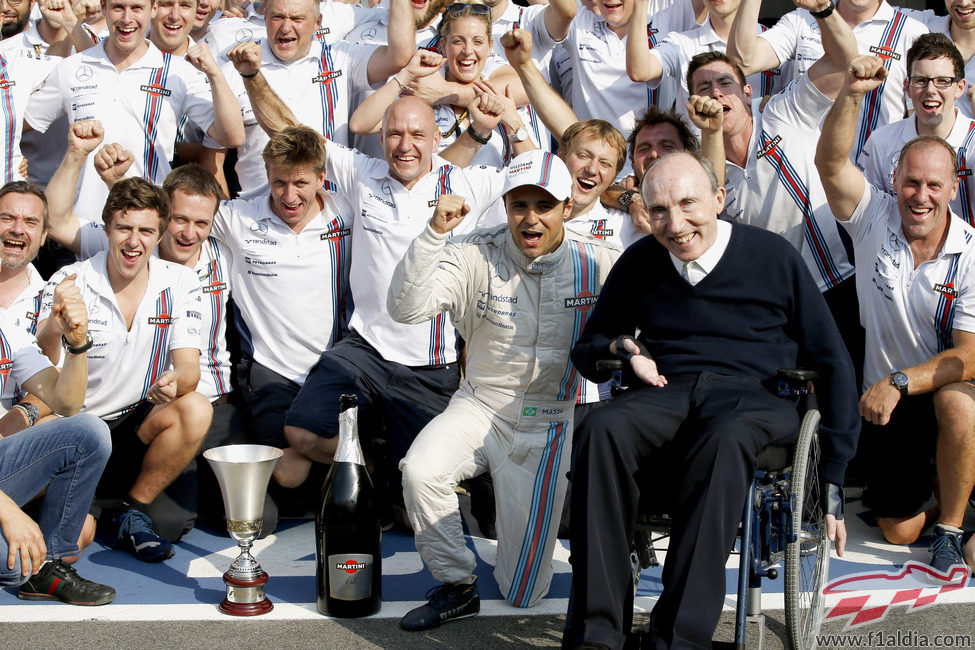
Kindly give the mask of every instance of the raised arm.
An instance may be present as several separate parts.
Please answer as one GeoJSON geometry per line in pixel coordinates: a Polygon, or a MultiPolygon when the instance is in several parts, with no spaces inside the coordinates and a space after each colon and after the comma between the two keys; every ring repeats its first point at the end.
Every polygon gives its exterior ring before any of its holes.
{"type": "Polygon", "coordinates": [[[45,192],[48,204],[48,236],[76,254],[80,254],[80,227],[78,218],[73,211],[77,187],[80,175],[89,154],[94,151],[103,140],[104,131],[100,122],[96,120],[73,122],[68,129],[68,146],[60,164],[48,183],[45,192]]]}
{"type": "Polygon", "coordinates": [[[857,118],[864,94],[881,84],[886,77],[887,72],[880,58],[867,56],[858,56],[849,64],[843,86],[824,122],[815,157],[815,162],[833,215],[840,221],[849,220],[863,196],[866,183],[863,175],[850,159],[855,134],[857,118]]]}
{"type": "Polygon", "coordinates": [[[520,79],[529,103],[549,131],[558,139],[567,127],[579,120],[572,109],[556,91],[547,83],[531,57],[532,39],[530,32],[520,29],[508,31],[500,40],[510,64],[520,79]]]}
{"type": "Polygon", "coordinates": [[[650,82],[659,80],[663,72],[661,63],[655,56],[651,55],[646,30],[646,18],[648,14],[649,0],[635,0],[633,15],[630,21],[626,47],[626,71],[629,77],[634,81],[650,82]]]}
{"type": "Polygon", "coordinates": [[[299,126],[301,123],[270,87],[260,70],[262,56],[260,44],[252,41],[247,41],[236,45],[227,52],[227,56],[241,76],[257,122],[270,137],[291,126],[299,126]]]}
{"type": "Polygon", "coordinates": [[[415,25],[409,0],[390,0],[389,7],[387,45],[379,47],[370,57],[367,68],[367,80],[370,85],[374,85],[387,79],[408,64],[416,49],[415,25]]]}
{"type": "Polygon", "coordinates": [[[543,19],[549,35],[554,41],[559,42],[565,39],[568,34],[569,27],[577,12],[577,6],[575,0],[551,0],[543,13],[543,19]]]}
{"type": "Polygon", "coordinates": [[[214,121],[206,133],[218,143],[226,147],[237,147],[244,143],[245,133],[240,106],[223,73],[206,43],[200,42],[189,48],[185,57],[188,62],[208,77],[213,107],[214,121]]]}
{"type": "Polygon", "coordinates": [[[709,159],[715,170],[719,187],[726,183],[725,167],[726,163],[723,130],[723,107],[717,100],[704,96],[692,95],[686,107],[687,113],[691,121],[701,132],[701,152],[703,156],[709,159]]]}
{"type": "Polygon", "coordinates": [[[352,131],[358,134],[376,133],[380,130],[383,116],[387,108],[402,94],[412,94],[418,80],[438,72],[445,62],[443,55],[424,49],[415,51],[408,64],[389,79],[387,83],[363,101],[351,115],[349,124],[352,131]]]}
{"type": "MultiPolygon", "coordinates": [[[[835,99],[843,85],[847,69],[852,60],[858,56],[858,46],[852,29],[836,10],[825,17],[816,19],[821,35],[825,55],[810,67],[808,73],[813,84],[827,97],[835,99]]],[[[795,0],[797,6],[812,11],[822,10],[821,0],[795,0]]]]}
{"type": "Polygon", "coordinates": [[[37,24],[37,31],[48,44],[46,54],[63,58],[72,55],[72,44],[70,35],[77,24],[77,20],[68,0],[39,0],[38,5],[42,18],[37,24]]]}
{"type": "Polygon", "coordinates": [[[505,105],[500,97],[489,88],[482,85],[481,90],[468,105],[468,113],[470,120],[470,127],[460,133],[452,144],[439,153],[441,157],[457,166],[464,167],[470,165],[475,154],[485,143],[472,137],[471,130],[481,138],[489,139],[496,136],[494,130],[501,121],[505,109],[505,105]]]}
{"type": "Polygon", "coordinates": [[[729,58],[740,66],[746,75],[776,68],[781,64],[771,45],[764,39],[758,37],[758,23],[761,6],[761,0],[742,0],[734,19],[728,40],[726,53],[729,58]]]}

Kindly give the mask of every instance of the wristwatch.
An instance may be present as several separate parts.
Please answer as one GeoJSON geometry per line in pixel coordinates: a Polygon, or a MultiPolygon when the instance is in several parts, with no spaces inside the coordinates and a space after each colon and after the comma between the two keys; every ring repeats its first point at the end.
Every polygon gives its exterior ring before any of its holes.
{"type": "Polygon", "coordinates": [[[634,189],[630,189],[622,193],[618,198],[618,204],[621,210],[628,212],[629,208],[638,192],[634,189]]]}
{"type": "Polygon", "coordinates": [[[466,132],[474,141],[482,145],[484,145],[488,143],[493,133],[493,131],[488,132],[487,136],[482,136],[478,134],[473,130],[473,126],[469,126],[466,132]]]}
{"type": "Polygon", "coordinates": [[[86,334],[86,342],[78,347],[72,347],[63,334],[62,337],[62,343],[67,352],[74,354],[81,354],[89,350],[93,345],[93,341],[90,334],[86,334]]]}
{"type": "Polygon", "coordinates": [[[518,143],[523,142],[529,139],[529,133],[526,127],[522,126],[513,133],[509,132],[509,136],[512,141],[518,143]]]}
{"type": "Polygon", "coordinates": [[[890,375],[890,383],[900,391],[901,397],[905,397],[908,395],[909,381],[907,375],[900,371],[896,371],[890,375]]]}
{"type": "Polygon", "coordinates": [[[824,8],[818,11],[810,11],[810,13],[814,18],[819,19],[824,19],[831,15],[835,9],[835,5],[833,0],[829,0],[829,4],[824,8]]]}

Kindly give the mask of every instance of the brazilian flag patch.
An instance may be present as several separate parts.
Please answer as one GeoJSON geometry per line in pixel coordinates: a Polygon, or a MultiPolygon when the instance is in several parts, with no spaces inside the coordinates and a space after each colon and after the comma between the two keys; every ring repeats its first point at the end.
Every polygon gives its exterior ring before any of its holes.
{"type": "Polygon", "coordinates": [[[538,411],[537,407],[527,406],[523,408],[522,416],[536,416],[538,411]]]}

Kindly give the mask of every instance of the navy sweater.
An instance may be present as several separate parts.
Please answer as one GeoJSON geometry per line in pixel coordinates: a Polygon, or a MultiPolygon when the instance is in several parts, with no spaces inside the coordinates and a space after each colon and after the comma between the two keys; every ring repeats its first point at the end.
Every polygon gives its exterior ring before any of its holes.
{"type": "Polygon", "coordinates": [[[629,246],[612,270],[571,356],[580,373],[595,381],[606,381],[608,374],[595,371],[596,360],[610,358],[609,345],[619,335],[637,333],[665,376],[711,371],[719,374],[752,376],[772,386],[779,368],[799,367],[817,369],[821,374],[816,390],[823,417],[821,428],[822,457],[821,470],[826,481],[842,485],[847,464],[855,452],[860,423],[853,366],[830,312],[798,252],[780,236],[751,226],[734,225],[727,249],[711,273],[694,287],[680,277],[665,247],[649,236],[629,246]]]}

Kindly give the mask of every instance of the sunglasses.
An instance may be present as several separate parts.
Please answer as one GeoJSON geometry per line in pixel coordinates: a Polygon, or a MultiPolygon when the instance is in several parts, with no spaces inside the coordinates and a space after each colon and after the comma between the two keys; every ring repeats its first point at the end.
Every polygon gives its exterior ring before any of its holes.
{"type": "Polygon", "coordinates": [[[468,9],[474,14],[481,15],[486,15],[490,13],[490,7],[484,4],[476,3],[467,3],[455,2],[447,5],[445,9],[446,13],[451,14],[458,14],[463,12],[468,9]]]}

